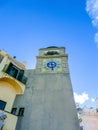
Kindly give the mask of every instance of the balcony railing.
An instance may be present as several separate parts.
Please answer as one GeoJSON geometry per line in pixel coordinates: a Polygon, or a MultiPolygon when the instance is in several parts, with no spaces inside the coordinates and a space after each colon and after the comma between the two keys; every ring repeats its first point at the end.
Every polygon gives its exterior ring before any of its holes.
{"type": "Polygon", "coordinates": [[[25,85],[27,81],[27,77],[23,76],[21,79],[16,77],[16,78],[12,75],[6,72],[1,71],[4,73],[2,73],[2,77],[10,77],[8,78],[12,77],[15,81],[16,80],[24,84],[25,85]]]}
{"type": "Polygon", "coordinates": [[[17,80],[23,83],[24,84],[26,84],[27,80],[27,78],[28,77],[24,76],[24,70],[20,69],[11,63],[8,65],[6,63],[2,71],[6,73],[17,80]]]}

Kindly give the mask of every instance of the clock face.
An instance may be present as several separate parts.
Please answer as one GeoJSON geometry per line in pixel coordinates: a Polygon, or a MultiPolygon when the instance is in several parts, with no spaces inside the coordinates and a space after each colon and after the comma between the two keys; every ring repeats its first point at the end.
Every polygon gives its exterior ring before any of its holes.
{"type": "Polygon", "coordinates": [[[62,71],[61,60],[62,59],[44,59],[43,62],[42,72],[58,72],[62,71]]]}
{"type": "Polygon", "coordinates": [[[47,67],[51,69],[52,70],[54,70],[57,64],[55,63],[57,62],[51,61],[47,63],[47,67]]]}

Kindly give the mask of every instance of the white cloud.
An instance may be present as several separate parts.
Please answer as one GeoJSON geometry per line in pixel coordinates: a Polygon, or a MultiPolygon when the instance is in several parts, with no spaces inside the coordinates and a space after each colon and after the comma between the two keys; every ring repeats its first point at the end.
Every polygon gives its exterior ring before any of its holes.
{"type": "Polygon", "coordinates": [[[95,99],[93,98],[91,98],[91,102],[95,102],[95,99]]]}
{"type": "MultiPolygon", "coordinates": [[[[92,20],[93,27],[94,25],[97,29],[98,27],[98,0],[87,0],[86,5],[86,10],[91,18],[92,20]]],[[[96,33],[95,35],[95,39],[94,37],[95,42],[97,45],[98,48],[98,33],[96,33]]]]}
{"type": "Polygon", "coordinates": [[[74,91],[74,96],[75,102],[81,104],[85,103],[85,100],[86,102],[89,98],[88,94],[84,92],[81,94],[75,93],[74,91]]]}
{"type": "Polygon", "coordinates": [[[86,10],[91,18],[92,18],[92,22],[94,26],[98,26],[98,0],[87,0],[86,5],[86,10]]]}

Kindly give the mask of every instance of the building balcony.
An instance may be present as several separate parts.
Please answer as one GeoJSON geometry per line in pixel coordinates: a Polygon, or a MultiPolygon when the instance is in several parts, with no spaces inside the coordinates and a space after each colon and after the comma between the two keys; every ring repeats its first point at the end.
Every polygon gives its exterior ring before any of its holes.
{"type": "Polygon", "coordinates": [[[17,91],[16,90],[17,94],[23,94],[25,89],[25,88],[26,84],[25,86],[24,81],[26,83],[24,79],[25,79],[24,75],[21,82],[20,80],[15,78],[11,75],[6,72],[1,71],[0,74],[0,81],[4,81],[9,83],[12,84],[12,85],[17,91]]]}

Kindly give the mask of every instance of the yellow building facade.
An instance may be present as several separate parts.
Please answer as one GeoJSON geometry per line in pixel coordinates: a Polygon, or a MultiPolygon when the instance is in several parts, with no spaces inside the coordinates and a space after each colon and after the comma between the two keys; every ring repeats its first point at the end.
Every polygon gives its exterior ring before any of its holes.
{"type": "Polygon", "coordinates": [[[17,95],[22,95],[24,93],[26,81],[26,77],[24,77],[25,65],[16,61],[14,57],[9,56],[5,51],[0,51],[0,112],[4,111],[7,116],[7,118],[5,120],[5,124],[2,129],[5,130],[15,130],[18,117],[18,114],[16,117],[15,112],[16,110],[12,108],[14,103],[14,101],[17,95]]]}

